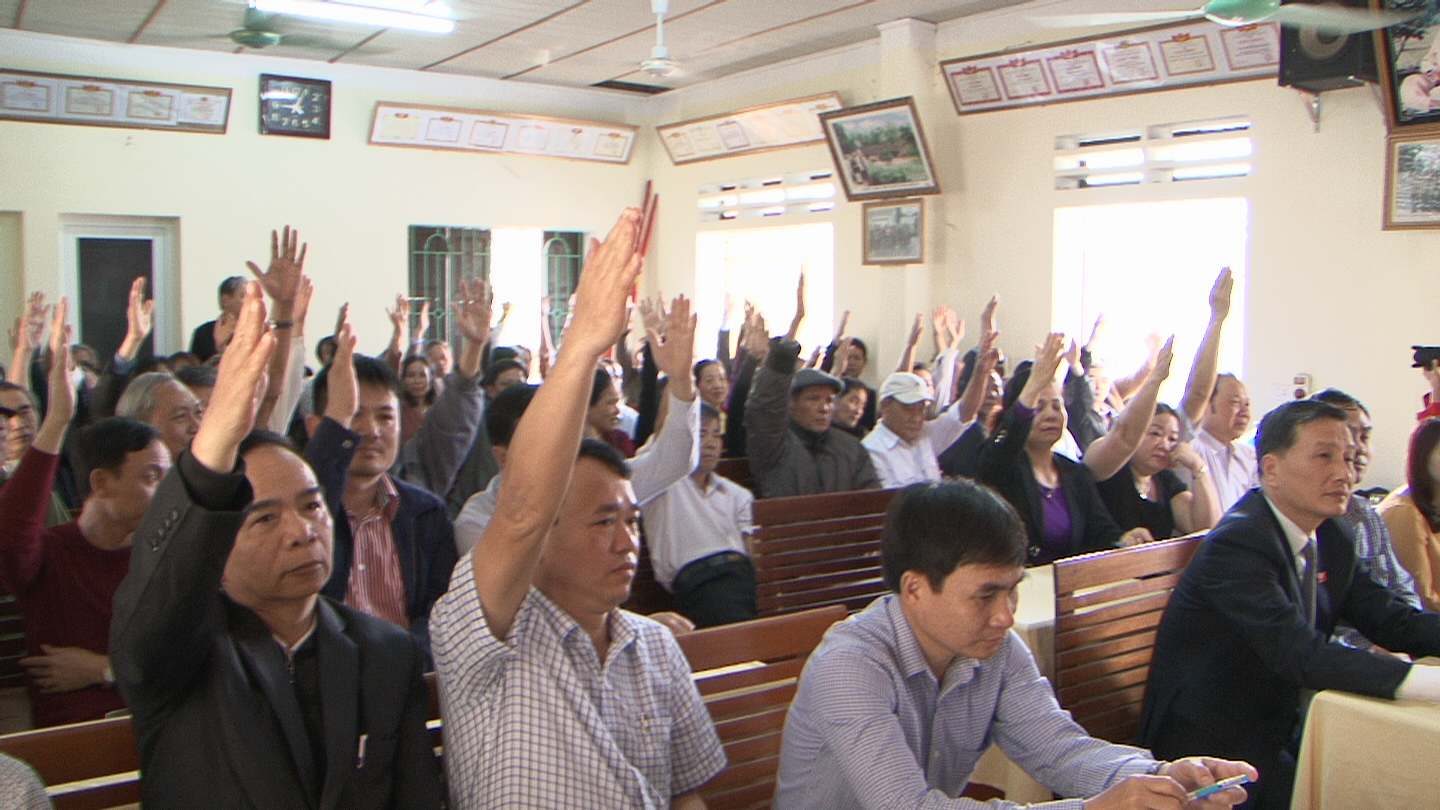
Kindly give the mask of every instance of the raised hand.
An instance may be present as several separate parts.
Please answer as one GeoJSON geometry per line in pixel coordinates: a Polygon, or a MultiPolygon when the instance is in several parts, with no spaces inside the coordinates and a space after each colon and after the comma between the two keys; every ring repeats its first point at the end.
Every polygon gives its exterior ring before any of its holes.
{"type": "Polygon", "coordinates": [[[1222,269],[1213,286],[1209,296],[1209,303],[1211,310],[1211,321],[1220,322],[1225,320],[1229,313],[1234,283],[1234,278],[1231,269],[1227,266],[1222,269]]]}
{"type": "Polygon", "coordinates": [[[1040,394],[1056,381],[1056,374],[1060,366],[1061,356],[1065,343],[1065,335],[1061,333],[1052,333],[1047,336],[1044,344],[1037,348],[1036,357],[1029,377],[1018,398],[1019,402],[1032,409],[1036,407],[1040,394]]]}
{"type": "Polygon", "coordinates": [[[637,251],[640,210],[627,207],[603,242],[592,239],[590,254],[580,278],[571,320],[562,342],[561,358],[568,350],[588,359],[597,358],[617,342],[624,329],[626,320],[625,302],[640,272],[641,261],[637,251]]]}
{"type": "Polygon", "coordinates": [[[272,230],[271,258],[267,270],[263,273],[254,262],[247,261],[246,265],[262,286],[265,292],[274,302],[291,304],[298,293],[303,271],[303,267],[308,245],[299,243],[298,231],[286,225],[282,233],[272,230]]]}
{"type": "Polygon", "coordinates": [[[325,414],[348,429],[358,409],[358,383],[353,361],[355,348],[358,342],[349,323],[342,322],[335,335],[336,349],[331,365],[327,385],[328,393],[327,406],[325,414]]]}
{"type": "Polygon", "coordinates": [[[663,334],[664,324],[663,312],[664,308],[663,298],[658,296],[654,299],[647,297],[640,298],[636,304],[636,311],[640,317],[642,327],[647,333],[654,332],[663,334]]]}
{"type": "Polygon", "coordinates": [[[63,297],[54,309],[54,318],[51,324],[49,343],[52,355],[52,362],[48,376],[49,401],[44,420],[35,436],[33,447],[43,453],[58,454],[62,449],[65,433],[75,413],[76,392],[70,376],[72,370],[70,358],[71,331],[67,323],[68,301],[63,297]]]}
{"type": "Polygon", "coordinates": [[[127,332],[116,354],[127,360],[133,360],[143,342],[153,331],[153,320],[154,300],[145,301],[146,280],[143,276],[135,278],[130,289],[127,307],[127,332]]]}
{"type": "Polygon", "coordinates": [[[50,308],[46,303],[46,294],[40,291],[32,292],[28,300],[20,331],[20,336],[27,351],[32,352],[37,351],[42,344],[49,321],[50,308]]]}
{"type": "Polygon", "coordinates": [[[757,362],[763,364],[769,355],[771,346],[770,337],[763,315],[755,312],[751,320],[749,328],[745,337],[745,347],[747,354],[756,358],[757,362]]]}
{"type": "Polygon", "coordinates": [[[1092,328],[1088,341],[1084,346],[1084,350],[1094,353],[1104,334],[1107,322],[1106,315],[1102,312],[1097,316],[1092,328]]]}
{"type": "Polygon", "coordinates": [[[845,310],[842,315],[834,340],[837,344],[845,337],[849,319],[851,314],[850,310],[845,310]]]}
{"type": "Polygon", "coordinates": [[[982,311],[981,318],[981,325],[982,333],[994,332],[998,330],[996,319],[996,315],[1000,301],[999,295],[995,294],[989,300],[982,311]]]}
{"type": "Polygon", "coordinates": [[[349,302],[344,302],[339,309],[334,329],[331,335],[338,334],[342,325],[347,322],[348,318],[349,302]]]}
{"type": "Polygon", "coordinates": [[[908,337],[908,345],[914,346],[918,345],[923,335],[924,313],[920,312],[916,316],[908,337]]]}
{"type": "Polygon", "coordinates": [[[795,339],[806,315],[805,300],[805,273],[802,268],[797,285],[795,313],[786,336],[789,340],[795,339]]]}
{"type": "Polygon", "coordinates": [[[458,295],[453,304],[455,325],[464,337],[476,344],[483,346],[489,339],[493,314],[493,307],[485,281],[478,279],[460,282],[458,295]]]}
{"type": "Polygon", "coordinates": [[[1158,348],[1155,354],[1155,361],[1151,376],[1161,382],[1168,379],[1173,361],[1173,349],[1174,337],[1173,335],[1158,348]]]}
{"type": "Polygon", "coordinates": [[[209,407],[191,446],[192,455],[202,465],[215,472],[229,473],[235,468],[239,444],[251,430],[266,386],[266,369],[275,347],[275,340],[266,323],[267,311],[261,286],[257,281],[247,284],[245,298],[235,325],[229,349],[223,354],[209,407]]]}
{"type": "Polygon", "coordinates": [[[425,338],[429,331],[432,323],[431,310],[431,302],[428,298],[421,303],[418,319],[415,330],[412,334],[412,342],[416,342],[425,338]]]}
{"type": "MultiPolygon", "coordinates": [[[[397,334],[403,335],[408,325],[412,310],[409,298],[402,294],[397,294],[394,307],[385,310],[387,316],[397,334]]],[[[348,313],[342,313],[342,317],[337,323],[336,334],[338,334],[341,326],[344,322],[348,313]]]]}
{"type": "Polygon", "coordinates": [[[310,277],[302,275],[301,282],[295,299],[293,317],[295,325],[293,336],[298,337],[302,336],[308,315],[308,309],[313,298],[314,286],[310,277]]]}
{"type": "Polygon", "coordinates": [[[691,365],[694,359],[694,340],[697,317],[691,313],[691,303],[684,295],[676,296],[664,317],[661,331],[647,327],[647,338],[657,367],[669,377],[668,391],[679,400],[688,402],[694,399],[693,378],[691,372],[691,365]]]}

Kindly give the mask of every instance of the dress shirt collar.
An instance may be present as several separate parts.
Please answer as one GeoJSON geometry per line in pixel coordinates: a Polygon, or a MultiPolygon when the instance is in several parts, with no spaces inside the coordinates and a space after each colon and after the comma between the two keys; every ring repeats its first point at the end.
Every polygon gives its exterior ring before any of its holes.
{"type": "MultiPolygon", "coordinates": [[[[551,627],[555,635],[567,645],[577,644],[594,653],[594,643],[590,636],[583,630],[575,619],[537,588],[532,586],[529,593],[539,609],[538,613],[551,627]]],[[[637,640],[638,633],[623,611],[614,608],[607,616],[609,636],[606,659],[601,666],[605,670],[622,651],[637,640]]]]}
{"type": "MultiPolygon", "coordinates": [[[[934,681],[936,680],[912,627],[901,606],[899,595],[891,594],[881,598],[887,599],[885,607],[894,634],[898,665],[903,676],[908,680],[922,674],[934,681]]],[[[972,681],[981,662],[967,656],[960,655],[953,659],[946,671],[944,681],[940,684],[942,692],[972,681]]]]}
{"type": "Polygon", "coordinates": [[[351,512],[347,509],[348,517],[353,521],[362,520],[377,512],[385,517],[387,521],[392,521],[398,508],[399,492],[388,474],[382,474],[376,489],[375,501],[371,508],[359,514],[351,512]]]}
{"type": "Polygon", "coordinates": [[[1222,442],[1217,438],[1207,432],[1204,428],[1200,428],[1196,434],[1195,441],[1204,444],[1217,451],[1224,450],[1229,452],[1233,452],[1233,448],[1231,443],[1222,442]]]}
{"type": "Polygon", "coordinates": [[[1278,509],[1268,495],[1265,495],[1265,501],[1279,521],[1293,556],[1299,557],[1306,546],[1316,538],[1313,533],[1307,535],[1295,522],[1291,520],[1278,509]]]}
{"type": "Polygon", "coordinates": [[[897,446],[902,446],[912,449],[915,445],[906,442],[884,425],[883,421],[878,420],[870,435],[876,443],[881,445],[881,449],[887,451],[893,449],[897,446]]]}

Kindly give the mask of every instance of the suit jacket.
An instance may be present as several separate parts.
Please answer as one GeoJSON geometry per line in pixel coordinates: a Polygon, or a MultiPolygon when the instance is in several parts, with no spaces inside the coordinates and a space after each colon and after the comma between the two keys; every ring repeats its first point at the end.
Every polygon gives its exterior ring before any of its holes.
{"type": "MultiPolygon", "coordinates": [[[[1296,564],[1282,527],[1260,489],[1253,489],[1235,505],[1205,539],[1177,585],[1160,624],[1143,707],[1140,740],[1163,759],[1198,753],[1249,760],[1260,768],[1264,787],[1267,764],[1277,777],[1293,766],[1301,690],[1337,689],[1391,699],[1412,666],[1394,657],[1357,650],[1328,640],[1342,617],[1384,648],[1420,655],[1440,654],[1440,616],[1417,611],[1356,566],[1352,529],[1340,519],[1327,520],[1317,529],[1319,583],[1316,590],[1316,622],[1306,620],[1296,564]]],[[[1263,806],[1288,806],[1288,788],[1263,806]]]]}
{"type": "MultiPolygon", "coordinates": [[[[398,510],[391,524],[392,534],[403,578],[411,633],[429,650],[429,615],[435,601],[446,592],[457,557],[453,528],[444,501],[429,492],[393,478],[399,497],[398,510]]],[[[334,522],[334,561],[331,576],[321,593],[342,603],[347,593],[354,553],[354,542],[343,499],[350,464],[361,437],[327,416],[306,445],[305,456],[316,473],[334,522]]]]}
{"type": "Polygon", "coordinates": [[[1013,406],[1005,412],[995,434],[981,446],[978,465],[978,480],[995,488],[1016,510],[1024,520],[1028,535],[1030,564],[1038,564],[1087,552],[1115,548],[1122,531],[1103,504],[1094,477],[1088,467],[1057,454],[1055,460],[1071,521],[1071,538],[1067,548],[1052,556],[1048,555],[1043,539],[1044,521],[1044,502],[1025,445],[1034,419],[1021,416],[1013,406]]]}
{"type": "Polygon", "coordinates": [[[252,495],[243,475],[218,475],[201,467],[187,451],[160,486],[137,532],[130,573],[116,594],[110,651],[118,686],[132,712],[142,772],[142,801],[147,810],[206,807],[263,810],[322,810],[362,808],[438,808],[442,794],[438,767],[426,729],[428,695],[423,679],[425,655],[416,640],[392,625],[319,598],[315,637],[323,718],[325,762],[316,762],[283,651],[261,618],[220,591],[221,575],[252,495]]]}

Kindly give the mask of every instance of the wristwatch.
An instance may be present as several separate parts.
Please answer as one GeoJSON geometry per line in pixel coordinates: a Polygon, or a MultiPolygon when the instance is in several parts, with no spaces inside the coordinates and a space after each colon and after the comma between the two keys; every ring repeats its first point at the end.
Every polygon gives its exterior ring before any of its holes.
{"type": "Polygon", "coordinates": [[[109,689],[113,689],[115,685],[115,679],[112,667],[108,664],[101,673],[102,685],[103,687],[109,689]]]}

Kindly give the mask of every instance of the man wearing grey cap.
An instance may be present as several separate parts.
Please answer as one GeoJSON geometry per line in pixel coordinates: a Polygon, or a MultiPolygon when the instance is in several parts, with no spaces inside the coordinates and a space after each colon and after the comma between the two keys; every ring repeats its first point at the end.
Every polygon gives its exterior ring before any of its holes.
{"type": "MultiPolygon", "coordinates": [[[[877,488],[881,485],[868,454],[857,439],[831,426],[836,398],[843,389],[840,379],[814,369],[798,369],[800,346],[795,340],[786,339],[775,341],[754,381],[745,411],[747,452],[759,497],[780,497],[877,488]]],[[[753,340],[764,341],[766,336],[758,335],[753,340]]]]}
{"type": "Polygon", "coordinates": [[[973,414],[966,420],[959,404],[953,405],[935,419],[927,421],[927,407],[933,396],[924,379],[913,373],[897,372],[889,375],[882,384],[878,394],[880,421],[862,442],[885,488],[894,488],[941,479],[942,474],[936,457],[957,440],[974,421],[973,414]]]}

